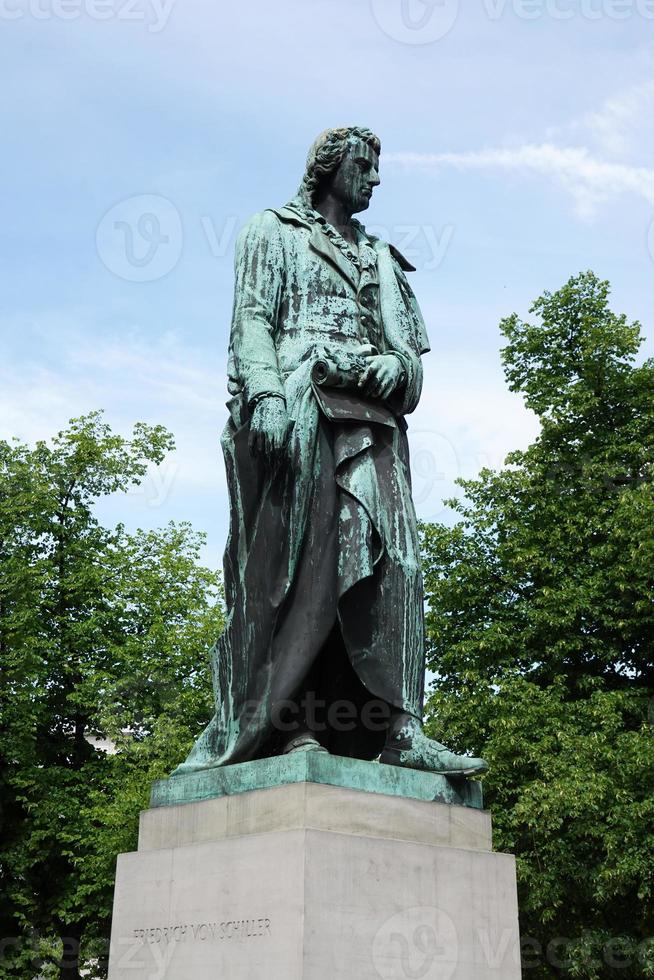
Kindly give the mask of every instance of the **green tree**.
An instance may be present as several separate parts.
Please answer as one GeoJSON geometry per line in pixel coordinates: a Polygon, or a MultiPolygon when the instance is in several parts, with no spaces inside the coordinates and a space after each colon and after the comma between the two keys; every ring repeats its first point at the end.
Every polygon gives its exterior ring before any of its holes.
{"type": "Polygon", "coordinates": [[[75,420],[49,444],[0,443],[0,784],[2,841],[0,845],[0,977],[78,979],[80,970],[98,960],[92,975],[103,975],[109,929],[116,853],[135,848],[139,810],[145,807],[151,780],[168,772],[185,756],[211,712],[211,684],[207,650],[222,626],[217,575],[198,564],[203,538],[187,524],[171,524],[162,530],[128,534],[123,526],[104,528],[93,512],[97,500],[137,485],[174,444],[164,427],[137,424],[129,440],[113,433],[98,412],[75,420]]]}
{"type": "Polygon", "coordinates": [[[609,310],[609,285],[588,272],[575,277],[556,293],[547,292],[533,304],[534,324],[511,315],[500,324],[507,344],[502,353],[507,382],[540,418],[540,435],[526,451],[512,453],[500,471],[483,470],[477,479],[461,481],[466,499],[450,502],[460,516],[455,526],[428,525],[423,529],[428,602],[429,665],[437,676],[428,705],[429,729],[459,750],[485,755],[492,765],[484,788],[494,819],[496,846],[517,855],[525,972],[528,977],[654,977],[654,861],[654,729],[648,716],[654,685],[654,362],[636,363],[641,340],[640,326],[609,310]]]}

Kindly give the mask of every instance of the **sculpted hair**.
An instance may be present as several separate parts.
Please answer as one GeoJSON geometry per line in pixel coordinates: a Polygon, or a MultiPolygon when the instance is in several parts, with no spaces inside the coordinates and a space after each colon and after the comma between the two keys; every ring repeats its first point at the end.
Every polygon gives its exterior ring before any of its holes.
{"type": "Polygon", "coordinates": [[[348,146],[357,141],[368,143],[379,155],[381,148],[380,140],[372,131],[364,127],[342,127],[328,129],[319,135],[310,148],[303,178],[297,197],[302,204],[312,206],[316,192],[322,181],[337,169],[344,157],[348,146]]]}

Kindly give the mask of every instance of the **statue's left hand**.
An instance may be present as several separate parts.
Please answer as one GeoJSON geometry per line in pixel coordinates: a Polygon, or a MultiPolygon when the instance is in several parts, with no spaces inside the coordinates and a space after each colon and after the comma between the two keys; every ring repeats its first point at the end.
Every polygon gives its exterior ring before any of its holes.
{"type": "Polygon", "coordinates": [[[250,425],[249,448],[253,455],[261,455],[270,465],[277,465],[283,457],[292,427],[292,423],[289,418],[284,400],[278,397],[272,396],[262,398],[257,404],[252,415],[250,425]]]}
{"type": "Polygon", "coordinates": [[[392,354],[380,354],[370,358],[367,366],[359,381],[359,388],[369,395],[383,399],[387,399],[397,386],[403,376],[403,369],[399,358],[392,354]]]}

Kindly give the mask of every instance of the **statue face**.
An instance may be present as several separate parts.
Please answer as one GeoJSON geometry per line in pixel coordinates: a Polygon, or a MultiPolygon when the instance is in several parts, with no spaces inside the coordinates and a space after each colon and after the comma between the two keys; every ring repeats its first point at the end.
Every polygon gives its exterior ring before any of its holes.
{"type": "Polygon", "coordinates": [[[358,141],[348,146],[346,154],[331,179],[331,191],[340,200],[347,211],[352,214],[360,212],[368,208],[374,188],[380,183],[379,172],[379,156],[370,145],[362,141],[358,141]]]}

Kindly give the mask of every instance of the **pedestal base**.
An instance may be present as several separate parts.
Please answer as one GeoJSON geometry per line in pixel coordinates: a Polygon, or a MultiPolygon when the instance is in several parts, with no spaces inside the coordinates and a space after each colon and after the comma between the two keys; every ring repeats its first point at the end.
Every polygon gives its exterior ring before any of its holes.
{"type": "Polygon", "coordinates": [[[151,794],[151,807],[168,806],[296,783],[309,782],[361,790],[372,793],[482,808],[483,802],[481,783],[461,776],[446,775],[375,763],[318,752],[300,752],[175,776],[155,782],[151,794]]]}
{"type": "Polygon", "coordinates": [[[119,856],[108,980],[404,980],[520,980],[518,927],[514,859],[491,851],[489,815],[480,810],[309,782],[302,782],[189,804],[151,809],[142,815],[138,852],[119,856]]]}

